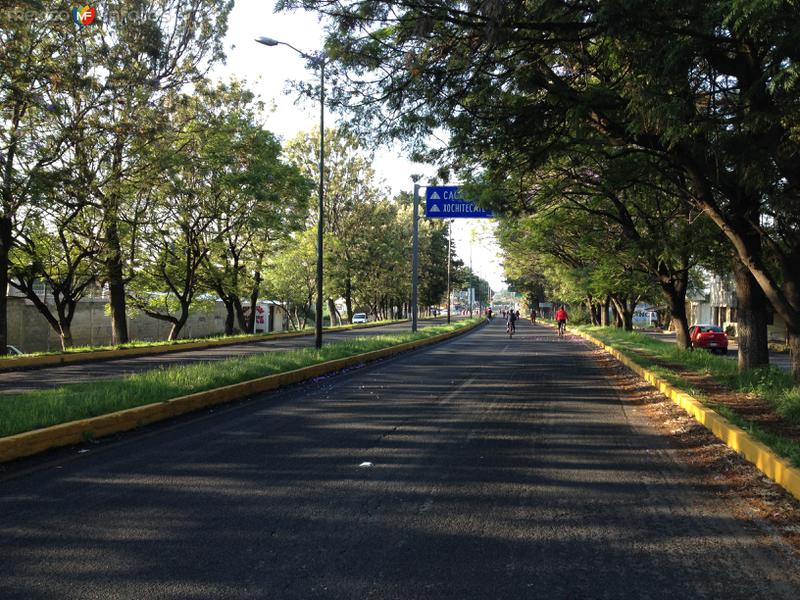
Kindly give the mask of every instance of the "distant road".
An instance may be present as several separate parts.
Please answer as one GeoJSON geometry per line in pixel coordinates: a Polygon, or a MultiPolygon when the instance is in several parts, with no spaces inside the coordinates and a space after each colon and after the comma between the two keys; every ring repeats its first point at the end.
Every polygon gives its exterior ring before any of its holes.
{"type": "MultiPolygon", "coordinates": [[[[146,356],[54,366],[10,372],[0,372],[0,394],[14,393],[39,389],[46,389],[72,383],[115,378],[167,366],[190,364],[200,362],[213,362],[236,356],[246,356],[259,353],[310,347],[314,345],[313,333],[306,336],[289,338],[267,338],[262,341],[216,347],[197,350],[186,350],[146,356]]],[[[387,325],[360,329],[324,332],[322,342],[326,343],[359,337],[368,337],[410,330],[410,321],[387,325]]],[[[447,323],[445,318],[418,320],[418,328],[447,323]]]]}
{"type": "MultiPolygon", "coordinates": [[[[658,330],[652,330],[642,329],[636,331],[654,338],[666,343],[675,343],[676,336],[674,332],[665,333],[658,330]]],[[[769,357],[770,363],[775,365],[787,371],[790,371],[790,358],[788,354],[784,353],[770,352],[769,357]]],[[[734,340],[730,340],[727,355],[730,358],[736,359],[738,355],[738,346],[734,340]]]]}
{"type": "Polygon", "coordinates": [[[749,506],[719,493],[719,483],[701,475],[697,467],[679,462],[671,438],[663,436],[596,357],[596,349],[573,335],[559,340],[550,328],[522,323],[511,341],[498,321],[463,336],[334,376],[75,449],[59,451],[0,473],[0,597],[4,600],[119,600],[197,598],[231,599],[512,600],[533,599],[798,600],[800,570],[791,550],[757,521],[741,520],[749,506]]]}

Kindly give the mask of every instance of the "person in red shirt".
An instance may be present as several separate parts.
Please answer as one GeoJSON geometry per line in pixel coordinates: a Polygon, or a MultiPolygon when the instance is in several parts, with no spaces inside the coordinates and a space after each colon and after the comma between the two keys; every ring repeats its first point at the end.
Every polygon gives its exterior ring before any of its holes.
{"type": "Polygon", "coordinates": [[[568,319],[568,315],[566,310],[563,304],[556,312],[555,317],[558,325],[558,329],[559,335],[563,335],[566,328],[566,323],[568,319]]]}

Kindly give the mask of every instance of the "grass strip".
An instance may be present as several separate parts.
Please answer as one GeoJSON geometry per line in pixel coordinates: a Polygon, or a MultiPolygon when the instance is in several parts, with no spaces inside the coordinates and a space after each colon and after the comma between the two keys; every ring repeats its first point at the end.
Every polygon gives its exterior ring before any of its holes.
{"type": "Polygon", "coordinates": [[[728,407],[716,403],[666,365],[675,365],[688,371],[709,376],[716,382],[732,391],[754,395],[766,401],[788,424],[800,426],[800,387],[795,384],[790,375],[773,365],[739,373],[736,361],[704,351],[693,351],[679,348],[674,344],[661,342],[646,335],[612,328],[581,326],[578,329],[615,348],[637,364],[653,372],[677,388],[690,394],[702,403],[752,435],[780,455],[788,459],[796,466],[800,466],[800,443],[762,429],[755,423],[741,416],[728,407]]]}
{"type": "Polygon", "coordinates": [[[53,389],[0,396],[0,437],[7,436],[67,422],[107,414],[125,409],[168,400],[189,394],[245,381],[426,338],[463,328],[474,323],[476,318],[446,325],[427,327],[418,331],[359,338],[324,345],[321,349],[307,348],[230,358],[221,361],[160,368],[118,379],[72,384],[53,389]]]}
{"type": "MultiPolygon", "coordinates": [[[[26,353],[21,355],[9,355],[1,357],[3,361],[10,361],[35,357],[96,352],[101,351],[169,346],[179,346],[183,344],[206,342],[218,342],[235,343],[262,339],[289,333],[313,333],[313,327],[308,326],[302,330],[290,330],[251,334],[237,334],[229,336],[220,335],[172,340],[149,341],[143,340],[133,340],[124,344],[97,346],[73,346],[64,350],[26,353]]],[[[324,331],[333,331],[357,328],[350,324],[324,327],[324,331]]],[[[386,320],[384,321],[370,321],[367,326],[389,325],[395,323],[403,322],[405,320],[386,320]]]]}

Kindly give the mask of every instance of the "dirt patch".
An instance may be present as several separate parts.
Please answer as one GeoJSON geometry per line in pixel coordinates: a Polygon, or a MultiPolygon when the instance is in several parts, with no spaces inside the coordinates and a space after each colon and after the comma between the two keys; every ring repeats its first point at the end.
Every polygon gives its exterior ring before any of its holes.
{"type": "MultiPolygon", "coordinates": [[[[753,465],[742,458],[670,400],[604,351],[592,348],[592,354],[601,363],[624,399],[640,408],[639,413],[648,417],[659,431],[673,440],[676,457],[688,466],[698,485],[711,489],[730,506],[737,517],[751,522],[784,540],[793,549],[796,556],[800,559],[800,501],[765,476],[753,465]]],[[[761,412],[756,399],[729,397],[728,402],[741,404],[742,410],[751,410],[755,413],[761,412]]],[[[702,391],[711,398],[714,390],[709,387],[710,392],[702,391]]]]}

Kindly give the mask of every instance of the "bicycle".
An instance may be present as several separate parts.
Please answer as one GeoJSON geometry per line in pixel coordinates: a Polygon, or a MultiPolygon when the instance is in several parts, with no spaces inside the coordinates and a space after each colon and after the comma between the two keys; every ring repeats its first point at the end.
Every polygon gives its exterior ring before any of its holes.
{"type": "Polygon", "coordinates": [[[559,337],[563,337],[565,333],[566,329],[566,322],[564,321],[559,321],[558,326],[558,335],[559,337]]]}
{"type": "Polygon", "coordinates": [[[507,333],[509,337],[510,340],[515,332],[515,327],[514,323],[509,321],[507,324],[507,333]]]}

